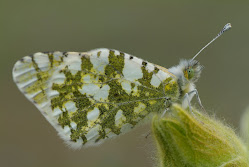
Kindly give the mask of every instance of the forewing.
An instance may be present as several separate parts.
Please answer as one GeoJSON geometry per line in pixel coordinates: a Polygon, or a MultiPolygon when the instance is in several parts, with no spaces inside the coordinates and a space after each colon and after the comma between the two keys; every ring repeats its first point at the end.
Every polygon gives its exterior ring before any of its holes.
{"type": "Polygon", "coordinates": [[[171,82],[173,76],[157,68],[157,66],[125,53],[114,50],[104,49],[97,49],[92,51],[84,53],[72,52],[63,53],[59,52],[43,53],[37,53],[31,56],[25,57],[16,63],[13,70],[13,78],[19,88],[29,100],[33,102],[50,123],[55,127],[61,137],[73,148],[79,148],[83,145],[95,145],[107,139],[126,132],[134,127],[151,113],[160,111],[166,108],[166,104],[165,85],[171,82]]]}

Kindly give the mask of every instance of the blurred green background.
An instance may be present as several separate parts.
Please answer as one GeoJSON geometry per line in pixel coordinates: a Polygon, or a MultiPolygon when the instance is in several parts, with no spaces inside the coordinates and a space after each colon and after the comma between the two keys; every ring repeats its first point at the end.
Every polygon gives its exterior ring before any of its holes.
{"type": "Polygon", "coordinates": [[[230,31],[216,41],[197,58],[205,67],[197,86],[202,101],[207,111],[226,121],[238,131],[240,117],[244,109],[249,104],[249,68],[248,64],[249,60],[249,1],[187,1],[151,1],[147,0],[105,1],[84,0],[78,1],[73,0],[69,1],[62,0],[52,1],[13,1],[1,0],[0,5],[0,99],[1,108],[0,117],[0,166],[7,167],[84,167],[152,167],[156,160],[152,137],[144,138],[151,125],[144,126],[118,138],[107,142],[98,147],[93,147],[74,151],[65,146],[54,130],[36,108],[21,94],[12,80],[12,67],[16,61],[26,55],[40,51],[87,51],[95,48],[104,47],[120,50],[168,68],[177,64],[181,58],[189,59],[218,33],[227,22],[231,22],[233,27],[230,31]]]}

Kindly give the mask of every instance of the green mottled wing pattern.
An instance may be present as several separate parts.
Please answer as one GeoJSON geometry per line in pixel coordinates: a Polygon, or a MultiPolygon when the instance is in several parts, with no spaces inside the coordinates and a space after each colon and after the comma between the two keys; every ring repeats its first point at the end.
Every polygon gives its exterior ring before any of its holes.
{"type": "Polygon", "coordinates": [[[168,100],[174,101],[178,99],[179,95],[179,90],[176,77],[165,69],[159,66],[150,63],[131,55],[114,50],[104,49],[97,49],[87,52],[60,52],[38,53],[25,57],[16,63],[13,69],[13,77],[18,87],[25,95],[35,105],[58,132],[61,137],[73,148],[79,148],[82,146],[96,145],[108,139],[126,132],[133,128],[154,113],[159,113],[166,109],[169,105],[168,100]]]}

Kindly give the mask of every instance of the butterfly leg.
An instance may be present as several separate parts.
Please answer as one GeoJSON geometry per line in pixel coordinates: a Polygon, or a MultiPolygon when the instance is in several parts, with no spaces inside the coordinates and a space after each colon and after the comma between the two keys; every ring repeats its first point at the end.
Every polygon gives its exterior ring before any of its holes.
{"type": "Polygon", "coordinates": [[[204,112],[206,112],[205,109],[202,104],[198,93],[197,89],[195,89],[189,92],[184,95],[183,102],[182,104],[183,108],[187,108],[188,105],[190,111],[192,112],[191,105],[190,101],[191,101],[194,95],[196,95],[197,100],[200,106],[204,112]]]}
{"type": "Polygon", "coordinates": [[[189,93],[186,93],[183,98],[182,106],[185,110],[188,106],[189,108],[189,109],[192,113],[191,103],[190,102],[192,98],[191,99],[189,93]]]}
{"type": "Polygon", "coordinates": [[[163,112],[161,116],[162,119],[166,113],[169,109],[170,108],[166,108],[163,112]]]}
{"type": "Polygon", "coordinates": [[[192,91],[190,92],[195,92],[196,97],[199,105],[204,112],[206,112],[206,111],[201,102],[197,89],[195,89],[192,91]]]}

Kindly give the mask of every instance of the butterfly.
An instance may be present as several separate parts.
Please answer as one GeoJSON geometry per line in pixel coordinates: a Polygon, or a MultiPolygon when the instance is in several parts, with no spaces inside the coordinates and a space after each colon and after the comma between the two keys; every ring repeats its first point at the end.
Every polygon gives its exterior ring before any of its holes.
{"type": "MultiPolygon", "coordinates": [[[[13,70],[13,79],[19,89],[40,111],[48,121],[56,130],[61,138],[71,147],[77,149],[82,147],[93,146],[97,145],[109,139],[129,131],[138,125],[149,119],[155,114],[162,114],[170,107],[172,103],[179,101],[185,101],[190,102],[195,92],[196,95],[195,83],[199,78],[203,68],[198,61],[194,60],[196,56],[190,60],[181,60],[178,65],[168,69],[154,64],[120,51],[112,49],[101,48],[85,52],[40,52],[24,57],[15,64],[13,70]]],[[[226,25],[218,36],[230,28],[230,25],[226,25]]]]}

